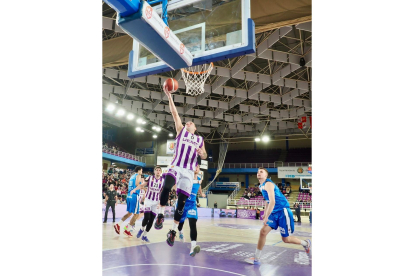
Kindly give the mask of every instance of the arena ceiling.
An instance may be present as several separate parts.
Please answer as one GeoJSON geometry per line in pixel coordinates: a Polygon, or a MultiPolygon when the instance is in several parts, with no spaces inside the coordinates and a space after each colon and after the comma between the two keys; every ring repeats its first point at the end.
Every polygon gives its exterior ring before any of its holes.
{"type": "MultiPolygon", "coordinates": [[[[185,121],[192,120],[196,124],[198,132],[205,137],[251,137],[263,134],[272,135],[306,134],[307,138],[312,134],[310,130],[299,130],[297,126],[298,118],[312,115],[312,34],[311,21],[274,28],[259,32],[256,27],[256,53],[230,59],[214,62],[214,69],[206,82],[204,94],[194,97],[186,94],[180,70],[129,80],[126,74],[128,65],[103,68],[103,125],[122,126],[137,126],[135,120],[131,121],[106,113],[105,108],[111,102],[123,106],[130,112],[146,120],[145,131],[154,132],[151,128],[153,125],[160,126],[162,130],[170,132],[174,130],[174,123],[168,107],[168,101],[162,89],[162,84],[169,76],[179,80],[180,88],[174,95],[174,101],[181,118],[185,121]],[[303,56],[305,64],[301,67],[300,60],[303,56]]],[[[103,41],[126,35],[113,23],[108,25],[108,20],[114,20],[115,12],[103,2],[103,22],[102,37],[103,41]]]]}

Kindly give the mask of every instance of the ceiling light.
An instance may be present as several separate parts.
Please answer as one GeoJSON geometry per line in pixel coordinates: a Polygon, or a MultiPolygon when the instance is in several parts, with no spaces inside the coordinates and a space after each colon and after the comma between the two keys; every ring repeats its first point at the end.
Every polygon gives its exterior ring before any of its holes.
{"type": "Polygon", "coordinates": [[[141,132],[141,128],[139,127],[138,126],[135,130],[139,132],[140,130],[141,132]]]}
{"type": "Polygon", "coordinates": [[[143,128],[142,130],[141,128],[140,132],[144,132],[143,128]]]}
{"type": "Polygon", "coordinates": [[[268,136],[264,136],[262,139],[263,142],[268,142],[269,141],[269,137],[268,136]]]}
{"type": "Polygon", "coordinates": [[[169,133],[169,136],[172,137],[174,135],[171,133],[169,133]]]}
{"type": "Polygon", "coordinates": [[[154,126],[151,128],[154,130],[157,128],[154,126]]]}
{"type": "Polygon", "coordinates": [[[107,111],[111,112],[115,109],[115,105],[111,104],[109,104],[106,109],[107,111]]]}
{"type": "Polygon", "coordinates": [[[146,121],[142,120],[142,124],[146,124],[146,121]]]}
{"type": "Polygon", "coordinates": [[[116,113],[117,116],[121,116],[125,115],[125,110],[121,109],[117,111],[119,112],[116,113]]]}
{"type": "Polygon", "coordinates": [[[133,114],[129,114],[127,117],[128,120],[132,120],[134,116],[133,114]]]}
{"type": "Polygon", "coordinates": [[[260,141],[262,139],[258,138],[255,138],[255,141],[260,141]]]}
{"type": "Polygon", "coordinates": [[[136,121],[139,125],[142,121],[139,117],[136,121]]]}
{"type": "Polygon", "coordinates": [[[153,138],[157,138],[157,135],[153,135],[153,138]]]}

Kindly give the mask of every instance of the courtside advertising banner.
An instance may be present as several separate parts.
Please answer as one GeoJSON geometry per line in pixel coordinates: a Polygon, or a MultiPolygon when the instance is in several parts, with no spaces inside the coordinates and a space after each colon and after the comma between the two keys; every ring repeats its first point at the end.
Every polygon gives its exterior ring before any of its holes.
{"type": "Polygon", "coordinates": [[[157,156],[157,165],[162,166],[169,166],[171,163],[173,159],[173,157],[171,156],[157,156]]]}
{"type": "Polygon", "coordinates": [[[175,144],[176,144],[176,140],[167,140],[166,153],[167,154],[174,154],[175,144]]]}
{"type": "Polygon", "coordinates": [[[301,177],[312,177],[312,173],[311,175],[308,171],[308,167],[306,166],[302,166],[304,167],[278,167],[278,177],[279,179],[286,178],[291,178],[298,179],[301,177]]]}
{"type": "Polygon", "coordinates": [[[248,219],[256,219],[256,210],[246,209],[238,209],[237,212],[237,218],[248,219]]]}

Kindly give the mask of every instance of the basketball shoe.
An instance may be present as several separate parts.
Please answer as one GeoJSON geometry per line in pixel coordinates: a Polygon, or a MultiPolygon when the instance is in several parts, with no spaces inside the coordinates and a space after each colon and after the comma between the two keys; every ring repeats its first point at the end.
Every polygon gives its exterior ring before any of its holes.
{"type": "Polygon", "coordinates": [[[154,227],[155,229],[159,230],[163,228],[164,215],[161,213],[159,214],[158,215],[158,216],[155,222],[154,227]]]}
{"type": "Polygon", "coordinates": [[[167,234],[167,239],[166,241],[168,245],[172,247],[174,244],[175,237],[176,235],[176,231],[172,230],[170,230],[167,234]]]}

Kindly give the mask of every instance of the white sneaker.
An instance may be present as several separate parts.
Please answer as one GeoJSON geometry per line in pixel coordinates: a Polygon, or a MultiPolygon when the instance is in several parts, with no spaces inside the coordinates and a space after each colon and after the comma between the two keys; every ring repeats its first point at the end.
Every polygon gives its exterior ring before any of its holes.
{"type": "Polygon", "coordinates": [[[200,247],[199,245],[196,245],[190,253],[190,256],[194,257],[197,253],[199,253],[201,248],[200,247]]]}
{"type": "Polygon", "coordinates": [[[308,246],[303,246],[307,254],[308,253],[310,252],[311,244],[311,243],[310,239],[308,239],[306,240],[308,244],[306,245],[308,246]]]}

